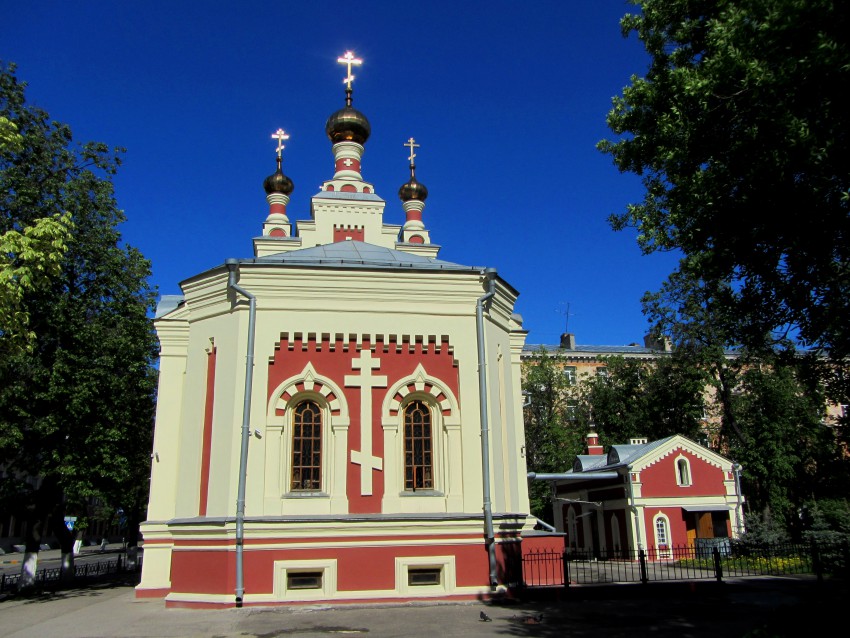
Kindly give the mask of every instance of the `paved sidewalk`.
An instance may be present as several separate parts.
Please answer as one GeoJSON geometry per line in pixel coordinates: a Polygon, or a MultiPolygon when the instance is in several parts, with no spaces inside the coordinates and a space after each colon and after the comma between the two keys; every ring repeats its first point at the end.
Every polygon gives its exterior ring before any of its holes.
{"type": "Polygon", "coordinates": [[[847,584],[835,581],[820,583],[813,579],[765,578],[754,581],[729,581],[722,583],[681,583],[569,588],[545,600],[519,602],[421,603],[416,604],[233,608],[218,610],[166,609],[162,600],[135,599],[132,586],[110,585],[61,592],[34,598],[15,598],[0,602],[0,636],[7,638],[273,638],[295,635],[305,638],[343,634],[367,634],[371,637],[535,636],[629,638],[648,634],[655,638],[714,638],[794,636],[810,632],[813,619],[837,617],[848,594],[847,584]],[[482,611],[492,620],[484,622],[479,618],[482,611]]]}

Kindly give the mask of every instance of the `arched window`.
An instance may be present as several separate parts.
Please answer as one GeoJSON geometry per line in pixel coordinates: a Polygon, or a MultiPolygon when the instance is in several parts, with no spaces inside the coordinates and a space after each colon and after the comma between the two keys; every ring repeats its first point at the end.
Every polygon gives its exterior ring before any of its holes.
{"type": "Polygon", "coordinates": [[[405,471],[404,490],[409,491],[434,489],[433,474],[433,445],[431,412],[428,405],[422,401],[416,400],[408,404],[404,410],[404,439],[405,471]]]}
{"type": "Polygon", "coordinates": [[[681,486],[687,486],[691,485],[691,480],[690,476],[689,463],[687,459],[683,457],[678,457],[676,464],[676,472],[677,484],[681,486]]]}
{"type": "Polygon", "coordinates": [[[656,534],[656,541],[657,545],[668,545],[668,540],[669,536],[668,532],[667,519],[663,517],[658,517],[655,522],[656,534]]]}
{"type": "Polygon", "coordinates": [[[291,478],[290,490],[295,491],[318,491],[322,489],[321,483],[322,427],[322,413],[317,403],[311,400],[304,400],[297,405],[293,412],[292,451],[291,478]]]}

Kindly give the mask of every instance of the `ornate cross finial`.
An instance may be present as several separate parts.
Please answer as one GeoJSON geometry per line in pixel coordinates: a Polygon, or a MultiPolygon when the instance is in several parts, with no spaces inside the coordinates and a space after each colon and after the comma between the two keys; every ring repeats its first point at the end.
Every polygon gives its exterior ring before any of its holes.
{"type": "Polygon", "coordinates": [[[404,145],[410,148],[410,154],[409,158],[411,166],[415,165],[414,164],[414,158],[417,156],[414,152],[414,148],[418,148],[420,145],[415,143],[415,139],[411,137],[404,145]]]}
{"type": "Polygon", "coordinates": [[[347,67],[347,76],[344,80],[347,90],[352,90],[352,82],[355,78],[351,73],[353,64],[354,65],[358,66],[362,64],[362,59],[356,59],[352,51],[347,51],[343,57],[338,58],[338,63],[345,64],[347,67]]]}
{"type": "Polygon", "coordinates": [[[285,147],[282,142],[289,139],[289,135],[280,127],[276,132],[271,135],[272,139],[278,139],[277,154],[278,160],[280,160],[282,151],[285,147]]]}

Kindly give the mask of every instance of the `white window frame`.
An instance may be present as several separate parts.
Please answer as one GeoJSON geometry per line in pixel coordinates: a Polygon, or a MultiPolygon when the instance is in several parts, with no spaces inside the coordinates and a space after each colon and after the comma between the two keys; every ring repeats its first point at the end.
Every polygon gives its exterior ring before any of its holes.
{"type": "Polygon", "coordinates": [[[456,585],[456,567],[455,556],[429,556],[395,557],[395,570],[396,592],[401,595],[443,595],[455,593],[456,585]],[[441,573],[440,583],[436,585],[410,585],[408,579],[408,573],[411,568],[417,569],[440,569],[441,573]]]}
{"type": "Polygon", "coordinates": [[[670,524],[669,519],[665,513],[658,513],[653,517],[654,545],[658,553],[658,558],[668,558],[672,556],[672,544],[670,534],[670,524]]]}
{"type": "Polygon", "coordinates": [[[322,560],[296,560],[274,561],[273,595],[275,600],[282,601],[295,600],[299,601],[314,600],[322,600],[333,598],[337,591],[337,559],[324,559],[322,560]],[[310,589],[288,589],[287,585],[289,572],[305,572],[309,573],[322,572],[322,588],[310,589]]]}
{"type": "Polygon", "coordinates": [[[676,480],[676,484],[681,487],[689,487],[693,485],[693,479],[690,465],[690,461],[685,455],[679,455],[675,460],[674,465],[676,480]]]}
{"type": "Polygon", "coordinates": [[[423,392],[415,392],[408,395],[401,404],[398,415],[399,448],[397,454],[400,469],[398,478],[400,482],[396,487],[400,496],[406,497],[421,496],[444,496],[446,483],[445,469],[445,452],[444,448],[446,439],[441,411],[431,396],[423,392]],[[405,490],[405,414],[408,406],[417,401],[423,403],[429,409],[431,418],[432,460],[432,488],[428,489],[410,490],[405,490]]]}
{"type": "Polygon", "coordinates": [[[281,485],[284,489],[282,494],[286,498],[304,498],[329,497],[330,491],[332,466],[330,462],[331,452],[330,410],[326,400],[320,394],[305,391],[294,395],[288,403],[286,411],[286,419],[282,441],[283,447],[281,455],[281,485]],[[318,406],[321,414],[321,455],[320,490],[292,490],[291,486],[293,465],[292,460],[295,410],[303,401],[312,401],[318,406]]]}
{"type": "Polygon", "coordinates": [[[564,366],[563,370],[563,374],[567,380],[567,385],[571,387],[577,385],[578,376],[577,375],[577,366],[564,366]]]}

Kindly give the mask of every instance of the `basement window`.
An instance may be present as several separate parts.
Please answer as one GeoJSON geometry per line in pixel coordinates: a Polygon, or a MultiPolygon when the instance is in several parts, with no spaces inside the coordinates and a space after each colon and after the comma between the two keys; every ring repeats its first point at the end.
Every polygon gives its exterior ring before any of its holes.
{"type": "Polygon", "coordinates": [[[294,590],[317,589],[321,589],[323,572],[321,571],[309,572],[287,571],[287,589],[294,590]]]}
{"type": "Polygon", "coordinates": [[[442,568],[438,567],[424,567],[420,568],[408,568],[408,586],[427,586],[440,585],[442,581],[442,568]]]}

